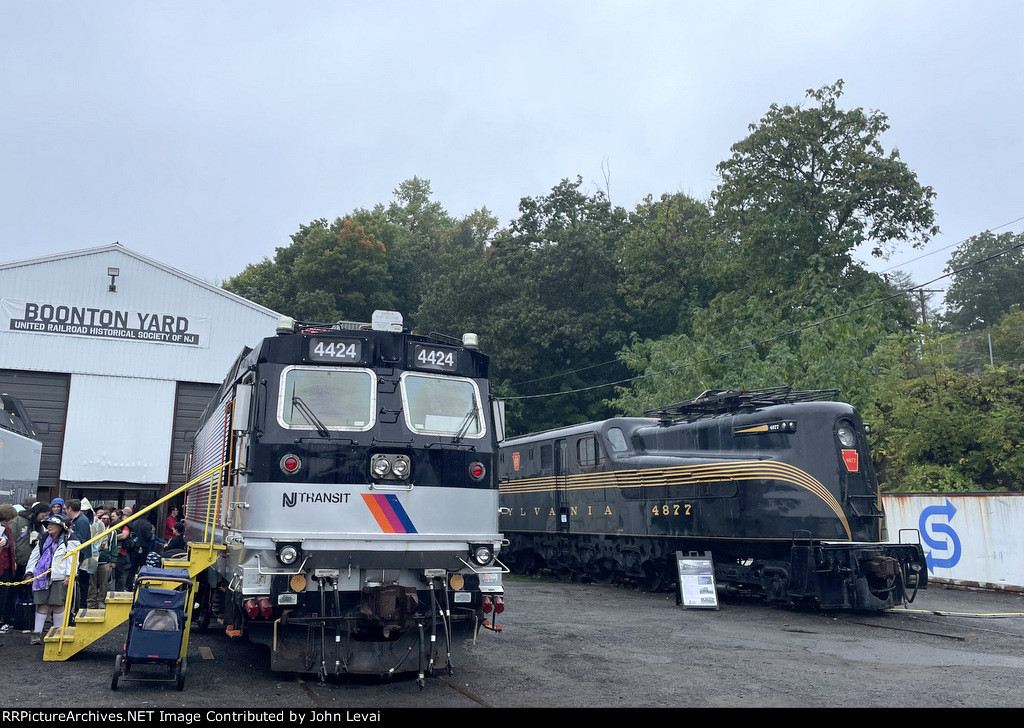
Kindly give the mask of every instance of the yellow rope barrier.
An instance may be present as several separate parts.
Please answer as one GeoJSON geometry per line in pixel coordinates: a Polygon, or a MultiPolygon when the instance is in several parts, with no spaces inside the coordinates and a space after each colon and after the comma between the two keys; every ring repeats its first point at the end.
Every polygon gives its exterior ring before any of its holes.
{"type": "MultiPolygon", "coordinates": [[[[37,579],[50,573],[54,567],[72,557],[72,577],[77,573],[78,552],[83,548],[90,545],[111,533],[119,531],[132,521],[155,508],[205,479],[213,477],[217,472],[216,488],[211,486],[207,500],[211,500],[215,491],[218,495],[218,502],[223,479],[223,470],[230,466],[230,461],[213,467],[182,486],[146,507],[134,513],[129,517],[108,528],[66,554],[48,570],[40,574],[34,574],[32,578],[14,582],[0,582],[0,586],[19,586],[31,583],[37,579]]],[[[73,603],[74,579],[71,577],[66,604],[67,608],[73,603]]],[[[205,544],[208,539],[212,541],[213,529],[206,525],[204,529],[204,538],[201,543],[205,544]]],[[[209,519],[210,505],[208,501],[207,509],[207,519],[209,519]]]]}

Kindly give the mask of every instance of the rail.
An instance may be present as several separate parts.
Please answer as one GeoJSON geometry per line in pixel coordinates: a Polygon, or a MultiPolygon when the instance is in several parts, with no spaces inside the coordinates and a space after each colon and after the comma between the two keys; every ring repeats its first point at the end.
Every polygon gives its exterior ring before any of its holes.
{"type": "MultiPolygon", "coordinates": [[[[202,541],[190,542],[191,547],[213,548],[214,542],[215,525],[220,503],[225,471],[231,465],[230,461],[215,466],[149,505],[135,512],[129,517],[121,521],[74,548],[66,558],[71,557],[72,565],[59,638],[60,644],[73,641],[74,637],[67,637],[77,586],[77,580],[79,553],[82,549],[104,538],[111,533],[120,531],[134,520],[207,479],[211,481],[207,494],[206,513],[204,524],[202,541]]],[[[33,574],[33,580],[41,574],[33,574]]]]}

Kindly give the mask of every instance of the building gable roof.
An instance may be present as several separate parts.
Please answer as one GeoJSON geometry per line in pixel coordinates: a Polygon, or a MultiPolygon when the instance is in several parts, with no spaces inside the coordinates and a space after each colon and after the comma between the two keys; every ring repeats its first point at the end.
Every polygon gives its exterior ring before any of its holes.
{"type": "Polygon", "coordinates": [[[150,266],[237,303],[269,316],[280,317],[281,314],[231,292],[129,249],[116,242],[108,245],[56,254],[2,264],[0,264],[0,271],[67,260],[73,258],[94,256],[113,252],[132,258],[146,265],[150,266]]]}

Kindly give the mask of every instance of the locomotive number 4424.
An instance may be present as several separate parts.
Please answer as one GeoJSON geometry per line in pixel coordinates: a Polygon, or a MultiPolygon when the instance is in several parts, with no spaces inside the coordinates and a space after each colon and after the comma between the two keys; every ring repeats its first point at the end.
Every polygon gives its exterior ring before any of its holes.
{"type": "Polygon", "coordinates": [[[310,359],[315,361],[352,362],[357,362],[361,360],[361,342],[348,340],[329,340],[313,339],[310,343],[310,359]]]}
{"type": "Polygon", "coordinates": [[[456,354],[455,350],[446,348],[416,345],[414,354],[415,362],[418,367],[443,371],[455,371],[457,367],[456,354]]]}

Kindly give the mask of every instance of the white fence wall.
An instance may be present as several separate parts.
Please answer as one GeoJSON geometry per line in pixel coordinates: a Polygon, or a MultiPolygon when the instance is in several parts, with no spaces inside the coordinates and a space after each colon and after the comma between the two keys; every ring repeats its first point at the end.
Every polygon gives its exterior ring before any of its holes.
{"type": "Polygon", "coordinates": [[[890,541],[917,539],[917,530],[928,559],[930,579],[942,583],[1019,591],[1024,591],[1024,493],[982,494],[883,495],[890,541]]]}

